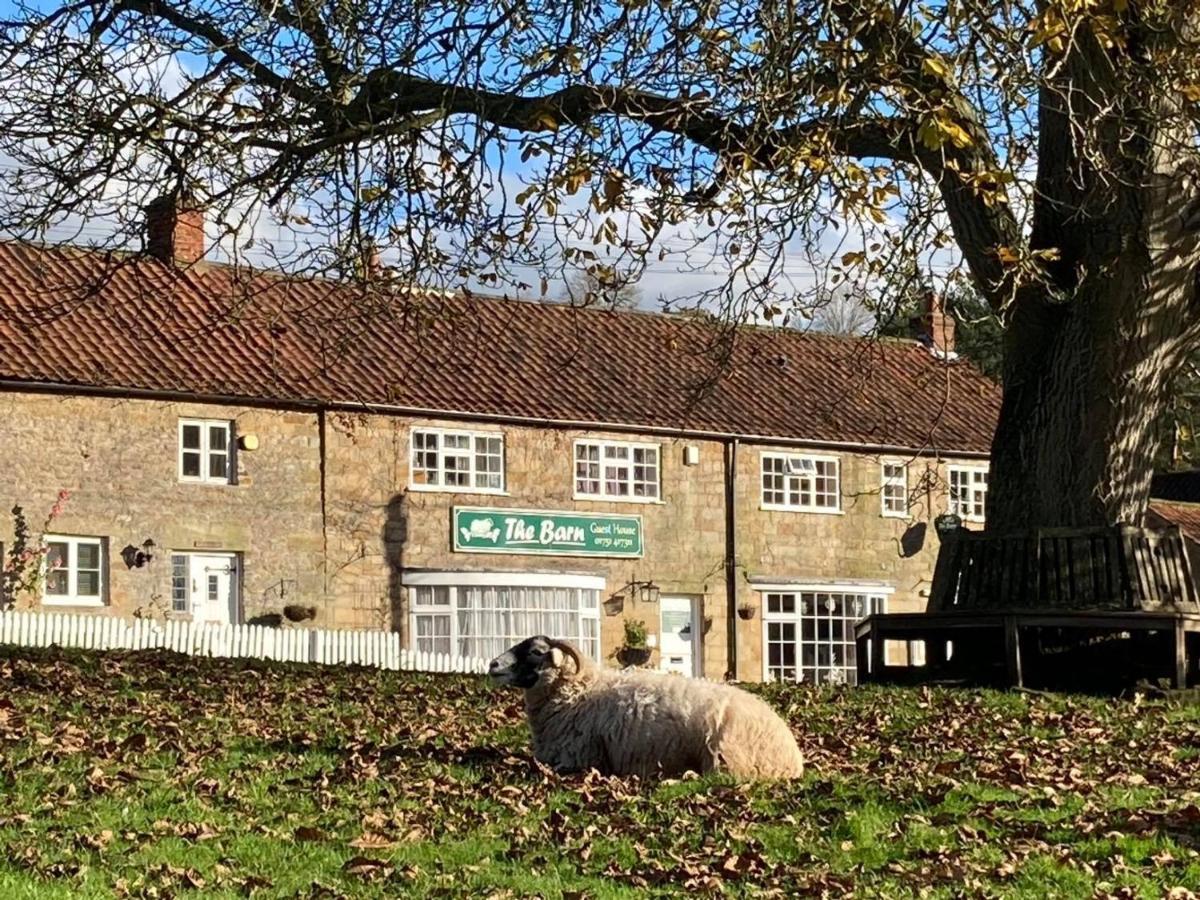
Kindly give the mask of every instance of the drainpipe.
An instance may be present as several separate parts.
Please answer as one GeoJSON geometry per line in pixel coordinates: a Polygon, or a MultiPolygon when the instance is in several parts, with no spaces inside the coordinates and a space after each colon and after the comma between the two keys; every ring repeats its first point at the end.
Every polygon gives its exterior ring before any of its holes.
{"type": "Polygon", "coordinates": [[[725,565],[727,608],[727,679],[736,679],[738,670],[737,661],[737,608],[738,604],[737,551],[736,478],[738,440],[732,439],[724,444],[725,483],[725,565]]]}
{"type": "Polygon", "coordinates": [[[322,541],[323,545],[321,566],[323,581],[323,592],[327,601],[330,590],[329,579],[329,566],[327,488],[327,479],[328,475],[327,464],[327,411],[322,407],[317,409],[318,448],[319,462],[319,493],[322,541]]]}

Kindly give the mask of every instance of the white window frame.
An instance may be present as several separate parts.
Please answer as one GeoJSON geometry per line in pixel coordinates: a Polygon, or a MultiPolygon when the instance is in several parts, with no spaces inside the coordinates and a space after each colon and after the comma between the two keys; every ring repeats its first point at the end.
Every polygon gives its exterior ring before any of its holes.
{"type": "Polygon", "coordinates": [[[437,427],[414,426],[410,429],[409,442],[409,486],[411,490],[422,491],[486,495],[507,495],[507,450],[505,433],[501,431],[452,429],[437,427]],[[445,440],[447,436],[457,438],[467,438],[470,442],[468,470],[470,485],[445,485],[446,463],[445,440]],[[477,469],[476,458],[479,453],[475,442],[497,438],[500,442],[500,487],[477,487],[478,476],[489,474],[477,469]],[[438,439],[436,472],[438,480],[436,484],[417,482],[416,477],[418,467],[416,463],[416,441],[418,435],[435,435],[438,439]]]}
{"type": "Polygon", "coordinates": [[[894,459],[883,459],[880,464],[880,481],[881,513],[883,517],[901,518],[908,519],[910,512],[908,476],[908,465],[906,461],[894,459]],[[903,491],[900,499],[903,506],[902,510],[889,509],[888,502],[889,502],[888,487],[896,487],[898,483],[903,491]],[[890,467],[899,467],[903,473],[903,481],[889,477],[886,470],[890,467]]]}
{"type": "MultiPolygon", "coordinates": [[[[804,615],[800,612],[800,594],[839,594],[865,598],[868,602],[867,613],[886,613],[889,599],[895,589],[890,585],[875,583],[835,582],[831,583],[811,583],[753,584],[752,589],[759,593],[762,616],[762,675],[764,682],[773,680],[770,662],[769,632],[771,623],[789,623],[795,625],[795,667],[797,675],[803,675],[803,650],[805,644],[832,647],[835,643],[831,637],[821,641],[818,628],[814,627],[814,640],[804,641],[803,624],[804,615]],[[795,611],[790,613],[770,612],[768,598],[772,594],[788,594],[794,597],[795,611]],[[868,606],[873,602],[876,608],[872,610],[868,606]]],[[[855,645],[853,628],[856,621],[842,615],[839,619],[843,629],[842,646],[855,645]]],[[[827,667],[844,673],[854,670],[855,666],[843,665],[827,667]]],[[[815,668],[822,668],[818,659],[815,668]]],[[[821,683],[836,683],[831,680],[821,683]]]]}
{"type": "MultiPolygon", "coordinates": [[[[759,485],[760,508],[766,510],[801,512],[835,515],[843,514],[842,502],[840,457],[772,450],[774,451],[761,451],[759,485]],[[767,460],[783,460],[785,468],[783,492],[785,497],[793,492],[790,486],[792,480],[802,483],[806,478],[815,480],[817,476],[815,467],[820,462],[834,465],[834,492],[835,506],[816,505],[815,501],[817,496],[815,483],[811,486],[810,492],[814,502],[810,504],[801,503],[797,504],[771,502],[766,499],[767,489],[763,483],[764,477],[770,474],[775,478],[780,473],[767,473],[766,468],[767,460]],[[789,471],[798,464],[812,463],[815,468],[810,476],[798,471],[789,471]]],[[[802,486],[797,486],[795,493],[803,493],[802,486]]]]}
{"type": "Polygon", "coordinates": [[[43,547],[53,543],[68,544],[68,558],[66,562],[68,581],[68,593],[64,595],[51,595],[47,593],[49,569],[49,553],[43,558],[42,604],[46,606],[100,607],[106,606],[108,578],[107,539],[99,536],[48,534],[42,537],[43,547]],[[78,589],[78,547],[83,544],[94,545],[98,548],[98,570],[99,582],[97,595],[80,595],[78,589]]]}
{"type": "MultiPolygon", "coordinates": [[[[600,609],[606,585],[605,577],[549,573],[476,572],[423,572],[407,572],[403,578],[403,585],[409,589],[409,647],[417,651],[418,628],[417,623],[419,616],[443,616],[449,619],[448,636],[451,656],[456,656],[460,638],[458,596],[458,589],[476,587],[518,587],[530,589],[547,589],[562,588],[580,591],[595,591],[597,603],[593,609],[578,605],[579,629],[582,633],[583,620],[592,621],[596,637],[596,663],[602,660],[601,616],[600,609]],[[448,602],[440,604],[421,604],[417,602],[418,588],[445,588],[448,602]]],[[[551,635],[569,639],[573,636],[551,635]]]]}
{"type": "Polygon", "coordinates": [[[975,476],[981,473],[986,476],[990,473],[988,465],[950,464],[947,468],[947,508],[950,513],[958,515],[966,522],[981,523],[985,522],[985,513],[975,513],[971,511],[978,501],[979,506],[986,509],[986,498],[989,485],[985,482],[981,491],[976,485],[975,476]],[[968,496],[964,499],[954,497],[953,481],[955,473],[965,476],[968,496]]]}
{"type": "Polygon", "coordinates": [[[180,482],[218,485],[229,485],[235,483],[236,461],[234,442],[234,424],[232,420],[222,419],[181,418],[178,422],[177,437],[177,457],[178,475],[180,482]],[[200,430],[200,448],[184,448],[183,435],[185,426],[197,426],[200,430]],[[200,476],[185,475],[184,470],[184,453],[200,454],[200,476]],[[210,476],[210,457],[219,454],[226,456],[226,474],[224,478],[210,476]],[[226,450],[222,451],[213,451],[210,446],[211,428],[223,428],[226,433],[226,450]]]}
{"type": "Polygon", "coordinates": [[[572,452],[572,475],[573,498],[577,500],[591,500],[639,503],[662,503],[662,466],[663,456],[660,444],[582,438],[574,441],[572,452]],[[629,494],[615,494],[608,491],[609,479],[605,478],[606,452],[610,449],[624,449],[628,451],[628,457],[624,462],[627,472],[624,483],[629,490],[629,494]],[[597,447],[599,472],[598,477],[599,492],[591,493],[579,491],[579,451],[581,447],[597,447]],[[651,483],[634,479],[634,455],[636,451],[653,451],[655,455],[655,465],[654,496],[639,496],[634,494],[635,485],[651,483]]]}
{"type": "Polygon", "coordinates": [[[170,557],[172,571],[171,578],[171,610],[173,614],[190,614],[192,611],[190,594],[191,566],[191,557],[189,553],[173,552],[170,557]],[[177,596],[178,588],[182,588],[182,597],[177,596]],[[182,563],[182,576],[179,572],[178,567],[182,563]],[[182,577],[182,586],[178,583],[182,577]]]}

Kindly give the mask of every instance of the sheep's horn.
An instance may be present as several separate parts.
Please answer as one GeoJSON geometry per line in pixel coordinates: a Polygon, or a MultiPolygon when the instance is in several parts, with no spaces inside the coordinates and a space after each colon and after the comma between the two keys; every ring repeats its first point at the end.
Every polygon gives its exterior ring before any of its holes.
{"type": "Polygon", "coordinates": [[[561,650],[573,659],[577,674],[584,670],[584,665],[583,660],[578,650],[572,644],[562,641],[552,641],[552,646],[561,650]]]}

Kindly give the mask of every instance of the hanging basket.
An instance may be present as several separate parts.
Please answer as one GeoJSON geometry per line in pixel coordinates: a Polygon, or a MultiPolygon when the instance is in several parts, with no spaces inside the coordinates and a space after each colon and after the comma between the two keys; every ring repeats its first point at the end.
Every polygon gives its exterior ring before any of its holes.
{"type": "Polygon", "coordinates": [[[646,665],[649,661],[652,653],[651,648],[645,647],[631,648],[633,647],[621,647],[617,654],[617,658],[621,665],[627,667],[638,667],[646,665]]]}
{"type": "Polygon", "coordinates": [[[748,621],[754,619],[757,612],[756,606],[745,605],[738,607],[737,614],[742,620],[748,621]]]}

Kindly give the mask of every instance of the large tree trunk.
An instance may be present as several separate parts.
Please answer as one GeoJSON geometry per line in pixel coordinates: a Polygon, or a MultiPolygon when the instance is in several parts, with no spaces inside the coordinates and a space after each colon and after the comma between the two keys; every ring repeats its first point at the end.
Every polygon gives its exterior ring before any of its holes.
{"type": "Polygon", "coordinates": [[[1104,321],[1075,306],[1054,329],[1055,339],[1039,354],[1035,370],[1006,384],[1000,420],[993,442],[988,509],[988,528],[1004,533],[1035,527],[1097,525],[1120,523],[1140,524],[1147,505],[1157,434],[1155,423],[1162,410],[1175,362],[1168,347],[1134,337],[1112,320],[1104,321]]]}
{"type": "Polygon", "coordinates": [[[1159,435],[1156,426],[1177,370],[1195,342],[1200,323],[1196,236],[1181,223],[1187,221],[1185,178],[1172,166],[1148,173],[1139,190],[1123,194],[1089,236],[1082,221],[1075,226],[1085,235],[1040,236],[1047,246],[1067,246],[1079,278],[1064,295],[1028,288],[1015,305],[1007,330],[1003,405],[993,445],[987,516],[989,529],[1002,533],[1037,527],[1141,524],[1148,505],[1150,480],[1159,435]]]}
{"type": "MultiPolygon", "coordinates": [[[[1046,264],[1016,277],[1015,296],[992,295],[1007,315],[1002,413],[993,444],[987,515],[989,529],[1003,533],[1045,526],[1141,524],[1146,511],[1160,415],[1173,377],[1200,332],[1197,277],[1200,260],[1196,135],[1175,91],[1165,89],[1151,52],[1163,33],[1141,27],[1132,11],[1127,23],[1129,44],[1119,54],[1090,34],[1073,41],[1066,58],[1058,61],[1039,95],[1038,171],[1030,245],[1046,264]]],[[[1194,10],[1181,20],[1191,35],[1194,10]]]]}

